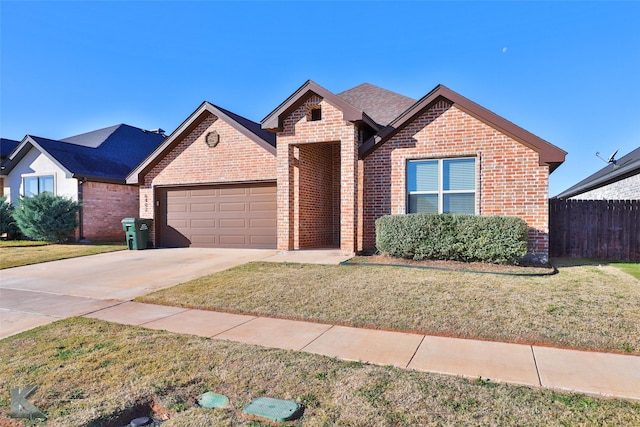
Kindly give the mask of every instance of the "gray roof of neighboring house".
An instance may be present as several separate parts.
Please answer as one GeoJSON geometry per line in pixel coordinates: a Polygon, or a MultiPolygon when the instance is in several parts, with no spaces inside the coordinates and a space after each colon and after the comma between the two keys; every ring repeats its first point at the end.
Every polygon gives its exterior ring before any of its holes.
{"type": "Polygon", "coordinates": [[[145,130],[124,124],[122,124],[59,140],[55,140],[27,135],[12,158],[5,161],[3,165],[5,174],[9,173],[20,161],[30,149],[30,145],[35,145],[52,157],[59,165],[67,170],[76,177],[84,177],[96,181],[113,181],[124,182],[126,176],[164,140],[165,136],[157,132],[145,130]]]}
{"type": "Polygon", "coordinates": [[[402,95],[368,83],[364,83],[360,85],[337,94],[337,96],[354,106],[360,109],[379,124],[384,126],[388,124],[416,103],[415,99],[402,95]]]}
{"type": "Polygon", "coordinates": [[[0,138],[0,160],[4,160],[20,143],[20,141],[13,140],[4,138],[0,138]]]}
{"type": "Polygon", "coordinates": [[[60,141],[69,143],[93,148],[97,148],[113,134],[117,130],[124,125],[115,125],[109,127],[65,138],[60,140],[60,141]]]}
{"type": "Polygon", "coordinates": [[[568,198],[593,190],[634,175],[640,174],[640,146],[614,162],[612,162],[598,171],[559,194],[554,198],[568,198]]]}

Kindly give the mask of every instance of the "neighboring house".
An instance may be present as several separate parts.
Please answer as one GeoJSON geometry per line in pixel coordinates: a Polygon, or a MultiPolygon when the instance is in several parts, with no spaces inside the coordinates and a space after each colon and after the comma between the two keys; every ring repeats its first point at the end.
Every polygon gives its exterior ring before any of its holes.
{"type": "Polygon", "coordinates": [[[640,200],[640,146],[634,150],[617,160],[613,160],[606,166],[600,170],[559,194],[554,198],[565,198],[579,200],[640,200]]]}
{"type": "MultiPolygon", "coordinates": [[[[21,142],[9,139],[0,138],[0,165],[17,146],[21,142]]],[[[0,197],[4,196],[4,178],[0,173],[0,197]]]]}
{"type": "Polygon", "coordinates": [[[258,124],[205,102],[142,163],[126,178],[129,184],[140,184],[140,216],[156,219],[151,237],[157,246],[193,246],[273,248],[283,251],[334,246],[346,253],[375,249],[375,220],[383,215],[416,212],[445,212],[518,216],[529,224],[529,253],[532,258],[544,261],[548,258],[548,177],[565,159],[565,152],[443,86],[438,86],[418,101],[369,84],[363,84],[336,95],[312,81],[308,81],[258,124]]]}
{"type": "Polygon", "coordinates": [[[3,190],[9,201],[15,205],[21,196],[27,197],[44,192],[50,192],[56,195],[65,196],[82,203],[76,239],[101,240],[120,239],[123,235],[121,221],[123,217],[137,217],[139,206],[139,191],[137,186],[127,185],[125,179],[132,169],[151,153],[165,138],[161,130],[149,131],[121,124],[59,140],[54,140],[28,135],[12,150],[2,164],[3,190]]]}

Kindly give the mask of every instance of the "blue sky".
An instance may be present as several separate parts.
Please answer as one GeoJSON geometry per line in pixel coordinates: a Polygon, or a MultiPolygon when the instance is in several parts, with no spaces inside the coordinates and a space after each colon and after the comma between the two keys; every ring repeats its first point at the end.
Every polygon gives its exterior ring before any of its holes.
{"type": "Polygon", "coordinates": [[[0,133],[2,137],[21,140],[26,133],[56,139],[120,123],[151,129],[161,127],[170,133],[205,100],[259,122],[309,78],[335,93],[368,82],[418,99],[441,83],[568,152],[567,161],[550,176],[550,196],[558,193],[606,165],[594,153],[606,157],[617,148],[622,156],[640,145],[640,2],[427,2],[269,2],[210,2],[112,1],[33,2],[0,0],[0,133]]]}

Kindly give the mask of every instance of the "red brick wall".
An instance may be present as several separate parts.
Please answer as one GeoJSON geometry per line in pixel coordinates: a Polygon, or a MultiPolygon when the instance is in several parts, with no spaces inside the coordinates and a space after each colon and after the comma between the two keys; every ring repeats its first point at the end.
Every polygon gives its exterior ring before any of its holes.
{"type": "Polygon", "coordinates": [[[442,100],[365,159],[364,182],[363,249],[372,249],[375,245],[375,219],[386,214],[406,214],[406,162],[411,159],[471,156],[476,157],[476,212],[483,215],[495,215],[516,216],[525,220],[529,226],[529,253],[543,260],[548,259],[548,166],[540,166],[538,154],[534,151],[442,100]]]}
{"type": "Polygon", "coordinates": [[[83,238],[90,240],[125,240],[125,234],[122,229],[121,220],[126,217],[137,217],[139,213],[139,191],[138,186],[102,183],[88,181],[82,184],[83,202],[82,212],[83,226],[83,238]]]}
{"type": "Polygon", "coordinates": [[[278,250],[299,249],[312,244],[316,247],[318,242],[340,239],[340,247],[345,252],[355,252],[357,192],[357,128],[351,123],[345,122],[341,111],[317,95],[312,95],[287,117],[283,120],[283,129],[277,134],[278,148],[278,250]],[[326,187],[321,191],[317,182],[310,184],[314,186],[310,192],[322,193],[323,205],[332,206],[320,209],[319,205],[305,202],[308,193],[303,181],[310,181],[312,174],[320,171],[309,164],[314,162],[326,171],[321,172],[323,182],[330,183],[330,187],[334,188],[333,195],[329,194],[326,187]],[[324,225],[315,231],[306,224],[307,220],[314,217],[314,211],[321,212],[320,218],[314,219],[314,225],[330,222],[333,229],[328,238],[319,238],[318,233],[327,234],[328,227],[324,225]],[[322,108],[322,121],[309,121],[309,110],[318,106],[322,108]],[[313,146],[322,148],[308,148],[313,146]]]}
{"type": "MultiPolygon", "coordinates": [[[[276,161],[275,156],[222,120],[210,114],[207,118],[185,137],[151,170],[145,175],[144,184],[140,190],[140,217],[154,218],[154,187],[187,184],[209,184],[248,181],[275,180],[276,176],[276,161]],[[214,130],[220,135],[219,144],[212,148],[205,143],[206,134],[214,130]]],[[[155,233],[155,224],[151,234],[152,238],[155,233]]]]}
{"type": "MultiPolygon", "coordinates": [[[[334,174],[334,148],[338,144],[308,144],[299,146],[299,248],[326,247],[339,244],[339,239],[335,239],[339,234],[339,185],[340,179],[339,168],[337,178],[334,174]],[[337,197],[334,193],[336,188],[335,180],[338,184],[337,197]]],[[[336,156],[339,164],[339,152],[336,156]]]]}

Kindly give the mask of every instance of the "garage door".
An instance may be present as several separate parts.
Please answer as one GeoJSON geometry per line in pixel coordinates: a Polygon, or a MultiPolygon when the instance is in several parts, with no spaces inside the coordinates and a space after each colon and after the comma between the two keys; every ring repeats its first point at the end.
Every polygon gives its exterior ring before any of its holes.
{"type": "Polygon", "coordinates": [[[160,190],[159,199],[161,213],[159,235],[160,245],[166,247],[186,247],[261,248],[276,248],[276,183],[267,184],[231,185],[168,188],[160,190]]]}

